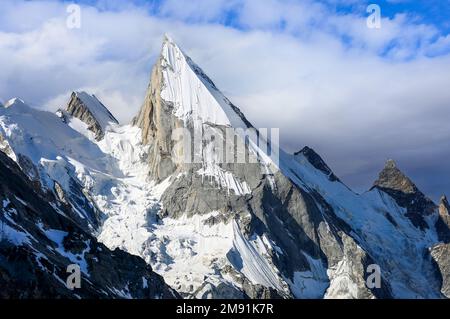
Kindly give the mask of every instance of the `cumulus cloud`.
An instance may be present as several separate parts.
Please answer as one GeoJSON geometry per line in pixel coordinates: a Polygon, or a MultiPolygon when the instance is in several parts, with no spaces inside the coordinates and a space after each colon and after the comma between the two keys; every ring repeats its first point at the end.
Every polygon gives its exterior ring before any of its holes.
{"type": "Polygon", "coordinates": [[[55,1],[26,1],[4,0],[0,4],[0,97],[4,99],[19,96],[38,107],[54,110],[64,104],[72,90],[86,90],[97,95],[122,122],[128,122],[138,110],[143,100],[152,64],[158,55],[163,33],[168,32],[179,44],[211,77],[227,96],[241,108],[257,127],[280,127],[283,146],[292,152],[307,144],[315,148],[347,183],[359,190],[367,189],[387,158],[395,158],[406,172],[419,182],[421,188],[436,197],[445,192],[450,193],[450,168],[446,160],[450,155],[450,148],[446,147],[450,136],[449,116],[450,92],[447,87],[450,72],[449,35],[443,34],[434,26],[409,19],[408,14],[399,14],[391,18],[383,17],[381,30],[367,29],[365,8],[354,1],[348,1],[353,9],[344,13],[336,11],[333,1],[286,1],[222,0],[182,2],[171,0],[150,3],[139,1],[127,2],[106,0],[98,1],[96,6],[82,5],[82,29],[68,29],[66,25],[66,3],[55,1]]]}

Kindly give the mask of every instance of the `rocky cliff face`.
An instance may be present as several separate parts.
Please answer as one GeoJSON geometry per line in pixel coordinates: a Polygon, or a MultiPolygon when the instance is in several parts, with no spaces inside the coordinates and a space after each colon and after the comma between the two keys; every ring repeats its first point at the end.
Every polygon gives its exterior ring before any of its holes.
{"type": "Polygon", "coordinates": [[[441,290],[442,294],[448,298],[450,298],[450,243],[442,243],[435,246],[431,249],[431,254],[433,258],[436,262],[439,268],[439,270],[442,276],[442,286],[441,290]]]}
{"type": "Polygon", "coordinates": [[[436,206],[390,161],[371,190],[358,195],[344,185],[315,151],[307,147],[295,154],[289,154],[278,148],[272,136],[254,128],[238,108],[228,100],[198,66],[171,39],[165,38],[160,56],[155,64],[143,106],[131,125],[118,126],[101,107],[95,108],[83,98],[79,102],[73,95],[67,111],[60,112],[59,117],[16,103],[9,109],[0,109],[0,132],[11,151],[10,155],[37,187],[56,197],[57,204],[85,233],[70,242],[80,248],[70,254],[89,260],[84,236],[93,236],[118,255],[118,249],[135,255],[137,265],[143,260],[185,298],[442,298],[445,294],[447,261],[438,247],[448,230],[438,228],[439,213],[436,206]],[[379,269],[377,285],[368,284],[374,269],[379,269]],[[102,129],[86,130],[93,123],[92,114],[102,129]],[[93,110],[101,110],[107,120],[102,122],[93,110]],[[115,125],[111,131],[99,122],[115,125]]]}
{"type": "Polygon", "coordinates": [[[328,175],[330,181],[334,182],[335,181],[340,181],[320,156],[311,148],[307,146],[306,145],[303,149],[293,154],[297,157],[301,155],[308,159],[309,162],[317,169],[321,171],[325,174],[328,175]]]}
{"type": "MultiPolygon", "coordinates": [[[[84,92],[73,92],[70,98],[69,102],[65,111],[70,115],[82,121],[87,125],[87,129],[93,132],[96,140],[101,140],[105,133],[107,126],[111,124],[118,124],[118,122],[105,106],[93,95],[90,95],[84,92]]],[[[66,115],[61,111],[60,111],[64,121],[67,121],[66,115]]]]}
{"type": "Polygon", "coordinates": [[[385,189],[395,191],[401,192],[407,194],[414,194],[418,192],[416,185],[405,175],[397,168],[395,161],[390,159],[386,163],[384,168],[380,173],[377,181],[375,181],[374,186],[385,189]]]}
{"type": "Polygon", "coordinates": [[[142,142],[150,146],[149,155],[149,163],[150,176],[159,182],[165,179],[173,173],[176,169],[177,165],[172,157],[172,151],[174,146],[174,142],[171,135],[173,130],[183,126],[180,120],[172,116],[170,110],[171,106],[160,99],[162,84],[161,82],[162,78],[163,57],[160,57],[151,74],[150,84],[146,95],[144,103],[137,117],[133,120],[133,124],[142,129],[142,142]]]}
{"type": "Polygon", "coordinates": [[[67,207],[61,204],[52,193],[43,193],[39,187],[35,187],[22,172],[15,162],[0,151],[0,208],[1,214],[0,243],[0,298],[154,298],[175,298],[179,296],[165,284],[162,278],[154,273],[149,265],[139,258],[119,250],[111,251],[66,216],[73,215],[67,207]],[[66,270],[69,264],[77,264],[81,266],[81,287],[72,290],[67,287],[66,280],[70,274],[66,270]]]}
{"type": "Polygon", "coordinates": [[[440,218],[443,220],[446,225],[450,227],[450,205],[448,201],[446,196],[442,196],[441,201],[440,199],[439,212],[440,218]]]}
{"type": "Polygon", "coordinates": [[[446,243],[450,243],[450,206],[446,196],[442,196],[439,207],[439,215],[438,219],[436,223],[436,226],[440,240],[446,243]]]}
{"type": "MultiPolygon", "coordinates": [[[[245,163],[223,163],[212,154],[223,145],[226,150],[228,141],[226,133],[228,127],[248,129],[253,127],[239,110],[226,99],[201,69],[170,40],[166,38],[161,55],[154,68],[145,102],[138,116],[133,123],[141,128],[144,142],[150,146],[149,169],[150,179],[162,180],[168,178],[170,184],[161,195],[162,208],[159,214],[160,219],[171,218],[178,219],[184,216],[206,215],[216,211],[217,217],[206,219],[204,225],[211,223],[235,224],[236,230],[246,243],[251,246],[253,238],[267,238],[268,243],[275,243],[276,248],[270,244],[263,247],[267,252],[263,257],[261,263],[269,265],[270,277],[260,273],[265,269],[254,269],[253,273],[247,268],[250,261],[243,259],[246,252],[235,244],[223,262],[228,265],[219,272],[219,278],[226,278],[229,273],[236,273],[243,280],[275,289],[283,296],[310,297],[343,297],[364,298],[392,296],[388,285],[383,279],[382,287],[370,290],[365,284],[366,268],[374,260],[370,252],[351,236],[352,228],[347,222],[337,216],[335,210],[318,191],[306,186],[295,166],[306,161],[310,167],[326,177],[330,183],[337,183],[346,188],[317,154],[309,147],[291,157],[282,152],[280,168],[269,160],[262,158],[260,149],[248,147],[243,151],[249,160],[245,163]],[[190,136],[199,135],[198,144],[204,146],[195,153],[197,159],[196,163],[183,161],[175,163],[176,153],[186,154],[190,143],[181,142],[182,148],[176,150],[173,132],[180,128],[186,129],[190,136]],[[193,97],[177,96],[177,92],[188,92],[193,89],[193,97]],[[350,272],[341,272],[342,267],[348,268],[350,272]],[[214,144],[210,141],[214,135],[214,144]]],[[[221,287],[221,295],[230,290],[226,280],[219,285],[209,284],[211,291],[217,292],[217,287],[221,287]]],[[[243,138],[236,133],[235,139],[243,138]]],[[[211,259],[212,267],[217,267],[211,259]]]]}
{"type": "Polygon", "coordinates": [[[387,193],[394,198],[399,205],[407,209],[406,215],[416,227],[423,229],[429,227],[424,218],[433,214],[436,210],[436,205],[420,191],[414,183],[402,172],[398,168],[393,160],[388,160],[383,170],[380,172],[378,180],[374,184],[374,188],[377,188],[387,193]]]}

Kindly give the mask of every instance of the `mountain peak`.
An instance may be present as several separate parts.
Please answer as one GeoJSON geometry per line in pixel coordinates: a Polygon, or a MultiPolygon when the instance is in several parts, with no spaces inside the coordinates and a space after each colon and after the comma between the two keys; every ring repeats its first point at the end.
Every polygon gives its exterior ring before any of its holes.
{"type": "Polygon", "coordinates": [[[111,113],[98,99],[95,95],[89,95],[88,93],[81,91],[83,92],[73,92],[67,106],[66,111],[68,114],[79,119],[89,126],[87,128],[95,134],[95,139],[99,140],[103,138],[106,128],[112,124],[120,124],[111,113]]]}
{"type": "Polygon", "coordinates": [[[164,34],[163,45],[166,43],[170,43],[176,45],[172,38],[170,37],[168,33],[166,33],[164,34]]]}
{"type": "Polygon", "coordinates": [[[210,123],[216,125],[221,125],[238,128],[247,128],[252,126],[239,109],[235,106],[221,93],[213,82],[193,60],[181,50],[179,46],[167,35],[165,35],[159,60],[153,72],[150,94],[152,90],[160,91],[160,96],[165,105],[171,109],[171,113],[186,124],[189,124],[195,127],[200,127],[205,123],[210,123]]]}
{"type": "Polygon", "coordinates": [[[407,209],[406,215],[415,226],[423,230],[429,228],[424,216],[434,214],[436,207],[435,203],[423,194],[417,187],[397,166],[393,160],[388,160],[379,175],[379,179],[374,182],[372,189],[377,188],[391,196],[396,201],[398,205],[407,209]]]}
{"type": "Polygon", "coordinates": [[[310,164],[327,175],[331,181],[339,181],[339,178],[334,174],[330,168],[316,151],[308,146],[305,146],[304,148],[294,154],[296,157],[302,155],[308,160],[310,164]]]}
{"type": "Polygon", "coordinates": [[[393,169],[397,168],[397,166],[396,162],[392,159],[388,159],[385,164],[385,167],[383,168],[388,169],[393,169]]]}
{"type": "MultiPolygon", "coordinates": [[[[152,70],[150,82],[147,91],[145,100],[138,114],[133,120],[132,124],[141,128],[143,145],[152,145],[153,152],[150,159],[152,169],[150,174],[157,180],[163,180],[178,167],[171,156],[174,145],[171,141],[173,131],[181,127],[190,130],[192,136],[206,136],[205,131],[217,131],[217,126],[222,129],[231,128],[240,129],[235,133],[244,135],[247,128],[254,128],[241,111],[228,100],[218,89],[213,82],[194,61],[178,47],[170,37],[166,36],[163,43],[160,56],[152,70]]],[[[201,154],[207,160],[211,159],[205,154],[201,154]]]]}
{"type": "Polygon", "coordinates": [[[444,195],[443,195],[440,200],[440,210],[444,211],[444,209],[448,216],[450,213],[450,205],[448,201],[446,196],[444,195]]]}
{"type": "Polygon", "coordinates": [[[449,242],[450,240],[450,205],[445,195],[444,194],[441,198],[440,203],[438,207],[439,217],[436,223],[436,227],[438,232],[439,240],[445,242],[449,242]]]}
{"type": "Polygon", "coordinates": [[[14,106],[16,106],[15,107],[20,105],[21,106],[26,106],[26,103],[21,99],[16,97],[11,99],[5,103],[4,108],[8,108],[14,106]]]}
{"type": "Polygon", "coordinates": [[[410,194],[418,192],[416,185],[398,168],[396,162],[390,158],[386,163],[382,171],[380,172],[378,180],[375,181],[374,186],[381,188],[386,189],[403,192],[404,193],[410,194]]]}

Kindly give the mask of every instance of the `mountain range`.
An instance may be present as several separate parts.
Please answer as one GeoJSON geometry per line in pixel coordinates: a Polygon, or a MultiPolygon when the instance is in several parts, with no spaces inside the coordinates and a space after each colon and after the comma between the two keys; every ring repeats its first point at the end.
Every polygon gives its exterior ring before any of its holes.
{"type": "Polygon", "coordinates": [[[211,79],[166,35],[159,56],[153,68],[143,105],[131,123],[122,125],[98,98],[85,92],[72,92],[67,105],[54,113],[33,108],[16,97],[0,107],[0,206],[1,216],[0,271],[1,297],[6,298],[362,298],[450,298],[450,206],[445,195],[437,205],[425,195],[397,166],[393,160],[389,160],[369,191],[359,194],[348,188],[312,148],[306,147],[291,155],[276,145],[276,132],[255,128],[240,110],[222,94],[211,79]],[[81,268],[81,288],[67,288],[67,267],[75,263],[81,268]]]}

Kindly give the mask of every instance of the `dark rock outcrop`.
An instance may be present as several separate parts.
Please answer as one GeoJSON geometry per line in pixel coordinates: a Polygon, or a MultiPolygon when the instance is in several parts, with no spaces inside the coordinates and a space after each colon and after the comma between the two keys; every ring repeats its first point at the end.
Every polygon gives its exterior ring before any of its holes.
{"type": "Polygon", "coordinates": [[[427,229],[428,225],[425,220],[425,216],[432,215],[436,210],[436,205],[418,189],[416,185],[399,169],[394,160],[388,160],[385,166],[379,175],[379,177],[372,188],[377,188],[393,197],[398,205],[407,209],[406,215],[415,226],[423,230],[427,229]]]}
{"type": "Polygon", "coordinates": [[[2,152],[0,152],[0,288],[0,298],[146,298],[175,298],[179,295],[166,285],[161,277],[153,272],[151,268],[142,259],[119,250],[111,251],[66,216],[71,215],[67,206],[61,204],[49,193],[45,194],[28,179],[14,162],[2,152]],[[65,285],[69,274],[66,267],[72,264],[80,265],[81,273],[81,287],[71,290],[65,285]]]}
{"type": "Polygon", "coordinates": [[[442,287],[441,292],[448,298],[450,298],[450,244],[441,243],[435,246],[431,250],[431,255],[437,264],[439,268],[442,278],[442,287]]]}
{"type": "MultiPolygon", "coordinates": [[[[70,116],[73,116],[79,119],[88,125],[88,129],[94,133],[96,140],[101,140],[105,134],[105,130],[109,123],[119,124],[115,118],[105,106],[93,95],[92,96],[84,92],[73,92],[67,106],[66,111],[70,116]]],[[[60,110],[62,120],[66,120],[60,110]]]]}
{"type": "MultiPolygon", "coordinates": [[[[338,219],[330,207],[323,207],[324,200],[315,198],[307,191],[295,184],[280,171],[271,172],[260,159],[246,147],[244,151],[249,159],[246,163],[217,163],[216,170],[230,174],[238,183],[245,181],[251,191],[239,194],[218,184],[212,177],[199,174],[209,156],[205,151],[200,153],[200,163],[174,162],[174,142],[172,134],[177,128],[183,128],[189,131],[191,136],[195,136],[199,127],[192,123],[195,119],[183,120],[174,115],[174,105],[161,97],[164,86],[163,71],[174,72],[168,58],[162,54],[153,69],[145,101],[137,117],[133,120],[133,124],[141,128],[143,143],[149,145],[149,180],[161,181],[172,175],[171,184],[161,196],[162,210],[159,217],[179,218],[184,215],[206,214],[215,211],[221,212],[221,219],[228,223],[236,222],[240,230],[248,241],[253,235],[266,236],[277,243],[281,253],[273,253],[267,257],[281,272],[280,277],[294,281],[295,272],[313,272],[311,280],[319,282],[324,291],[316,292],[316,298],[324,295],[330,283],[329,278],[322,278],[311,266],[312,260],[325,269],[338,267],[343,260],[355,266],[351,275],[351,281],[355,284],[354,297],[369,298],[383,295],[367,288],[365,284],[364,262],[371,257],[345,232],[350,229],[342,220],[331,226],[329,221],[338,219]]],[[[253,284],[241,273],[229,269],[221,271],[223,275],[240,276],[241,288],[239,292],[223,284],[216,286],[206,283],[194,292],[207,296],[236,298],[237,296],[255,298],[294,297],[288,285],[282,278],[278,292],[271,288],[253,284]]],[[[202,145],[210,143],[208,136],[214,134],[215,143],[225,145],[230,142],[226,135],[227,126],[213,123],[201,123],[202,145]]],[[[164,46],[168,46],[180,55],[179,59],[186,59],[189,66],[200,77],[202,82],[210,84],[213,91],[217,89],[194,62],[179,51],[175,44],[166,39],[164,46]]],[[[304,153],[313,164],[333,180],[338,180],[319,156],[310,149],[304,149],[304,153]]],[[[228,258],[235,270],[241,268],[239,254],[230,250],[228,258]]],[[[252,126],[228,100],[224,100],[242,122],[244,129],[252,126]]],[[[331,284],[335,286],[342,285],[342,291],[333,291],[333,295],[345,296],[344,291],[347,287],[343,284],[331,284]]],[[[390,296],[387,289],[383,297],[390,296]]]]}
{"type": "Polygon", "coordinates": [[[329,180],[332,181],[340,181],[339,179],[333,172],[321,157],[311,148],[307,146],[306,145],[303,149],[293,154],[296,156],[301,155],[302,155],[317,169],[321,171],[328,176],[329,180]]]}
{"type": "Polygon", "coordinates": [[[445,243],[449,243],[450,241],[450,205],[448,201],[446,196],[442,196],[439,207],[439,216],[436,225],[437,233],[438,231],[439,240],[445,243]]]}

